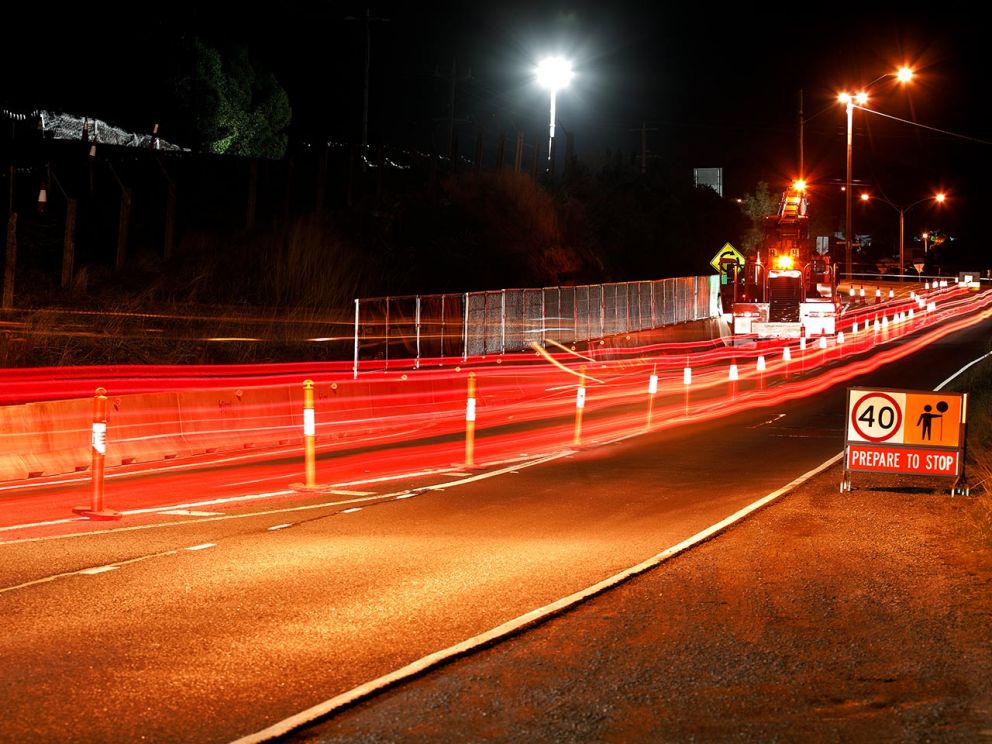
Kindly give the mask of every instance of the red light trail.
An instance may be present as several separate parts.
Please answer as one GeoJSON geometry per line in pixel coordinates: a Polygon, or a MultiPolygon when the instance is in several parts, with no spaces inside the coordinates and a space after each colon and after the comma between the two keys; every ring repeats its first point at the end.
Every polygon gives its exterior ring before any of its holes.
{"type": "Polygon", "coordinates": [[[742,338],[617,348],[595,344],[579,353],[560,346],[498,357],[420,361],[420,368],[365,372],[353,380],[351,362],[213,366],[124,366],[1,370],[5,405],[0,408],[0,476],[7,481],[64,473],[84,479],[90,460],[89,408],[96,385],[108,388],[107,470],[137,468],[140,464],[218,461],[237,452],[262,462],[273,457],[303,460],[303,379],[313,380],[317,481],[323,483],[359,482],[361,478],[465,464],[467,376],[471,370],[477,379],[472,464],[489,464],[558,451],[580,444],[613,440],[650,430],[660,430],[812,395],[913,353],[944,336],[992,316],[992,294],[952,288],[853,311],[844,317],[844,339],[768,340],[742,338]],[[580,365],[585,367],[583,407],[576,408],[580,365]],[[685,385],[685,368],[691,369],[691,384],[685,385]]]}

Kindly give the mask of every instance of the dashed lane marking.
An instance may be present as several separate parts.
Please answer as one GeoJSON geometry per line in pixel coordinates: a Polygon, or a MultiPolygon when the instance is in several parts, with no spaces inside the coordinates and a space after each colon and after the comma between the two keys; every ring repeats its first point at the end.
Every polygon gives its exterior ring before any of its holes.
{"type": "Polygon", "coordinates": [[[164,515],[189,516],[199,517],[210,516],[216,516],[223,513],[219,512],[195,511],[185,509],[173,509],[157,512],[157,513],[164,515]]]}
{"type": "Polygon", "coordinates": [[[231,744],[260,744],[280,737],[376,693],[435,667],[453,658],[495,643],[551,616],[558,614],[635,576],[656,567],[672,557],[713,536],[840,461],[845,454],[841,452],[779,489],[744,507],[726,518],[673,546],[638,564],[586,588],[542,607],[538,608],[464,641],[421,658],[401,668],[354,688],[252,734],[237,739],[231,744]]]}

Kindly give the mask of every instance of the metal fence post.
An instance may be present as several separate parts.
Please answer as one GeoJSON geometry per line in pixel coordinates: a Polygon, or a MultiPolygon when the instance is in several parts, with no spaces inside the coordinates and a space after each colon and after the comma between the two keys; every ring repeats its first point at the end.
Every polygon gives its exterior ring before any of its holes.
{"type": "Polygon", "coordinates": [[[388,295],[385,299],[385,316],[384,339],[385,346],[384,353],[384,370],[388,370],[389,352],[389,299],[388,295]]]}
{"type": "Polygon", "coordinates": [[[506,289],[501,289],[501,355],[506,354],[506,289]]]}
{"type": "Polygon", "coordinates": [[[465,292],[463,296],[463,349],[462,360],[463,362],[467,361],[468,351],[468,329],[469,321],[468,317],[469,309],[469,293],[465,292]]]}
{"type": "Polygon", "coordinates": [[[415,305],[415,321],[416,343],[416,350],[415,369],[419,369],[420,365],[421,351],[420,343],[421,331],[421,307],[420,296],[416,294],[415,305]]]}
{"type": "Polygon", "coordinates": [[[353,375],[353,379],[357,379],[358,373],[359,349],[359,315],[360,299],[355,298],[355,305],[354,338],[354,354],[353,375]]]}

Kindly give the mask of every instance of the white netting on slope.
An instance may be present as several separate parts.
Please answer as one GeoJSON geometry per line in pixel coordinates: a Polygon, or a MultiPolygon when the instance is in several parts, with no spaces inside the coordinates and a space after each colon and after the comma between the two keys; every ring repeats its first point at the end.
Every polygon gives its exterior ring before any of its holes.
{"type": "Polygon", "coordinates": [[[188,151],[188,149],[180,147],[159,138],[156,133],[144,134],[136,134],[111,125],[101,120],[60,113],[42,111],[38,113],[42,130],[56,139],[79,140],[86,139],[91,142],[130,147],[137,147],[171,151],[188,151]]]}

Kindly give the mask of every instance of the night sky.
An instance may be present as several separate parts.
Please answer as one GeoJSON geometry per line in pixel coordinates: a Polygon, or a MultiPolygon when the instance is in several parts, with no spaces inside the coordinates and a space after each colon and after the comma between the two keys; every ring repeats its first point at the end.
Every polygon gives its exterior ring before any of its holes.
{"type": "MultiPolygon", "coordinates": [[[[776,3],[775,10],[718,10],[710,3],[677,8],[634,2],[527,3],[510,1],[475,3],[391,3],[280,2],[253,13],[241,4],[102,4],[44,5],[8,16],[2,55],[2,105],[21,110],[37,106],[93,116],[141,131],[166,118],[158,81],[175,62],[172,44],[183,34],[196,33],[211,42],[245,44],[272,69],[289,94],[294,112],[292,132],[294,142],[359,142],[361,134],[366,7],[372,18],[369,100],[369,142],[429,150],[447,143],[451,71],[456,75],[454,115],[460,142],[472,143],[479,132],[490,138],[522,131],[530,142],[546,135],[549,96],[533,82],[533,65],[548,51],[572,57],[577,77],[558,99],[559,126],[574,135],[579,156],[599,163],[607,150],[631,152],[640,147],[639,127],[646,125],[649,155],[675,167],[724,167],[725,195],[740,196],[762,179],[779,188],[797,173],[798,97],[804,91],[806,169],[817,199],[837,201],[845,170],[845,118],[836,93],[871,81],[907,62],[919,75],[906,90],[887,80],[875,85],[872,106],[891,115],[986,141],[966,140],[860,112],[855,113],[855,178],[899,205],[913,202],[940,187],[951,195],[939,227],[974,238],[985,233],[992,132],[985,74],[989,71],[982,25],[962,9],[946,4],[928,10],[873,4],[869,10],[819,4],[815,14],[776,3]]],[[[894,210],[878,204],[862,219],[898,221],[894,210]]],[[[930,220],[925,204],[910,215],[930,220]]]]}

